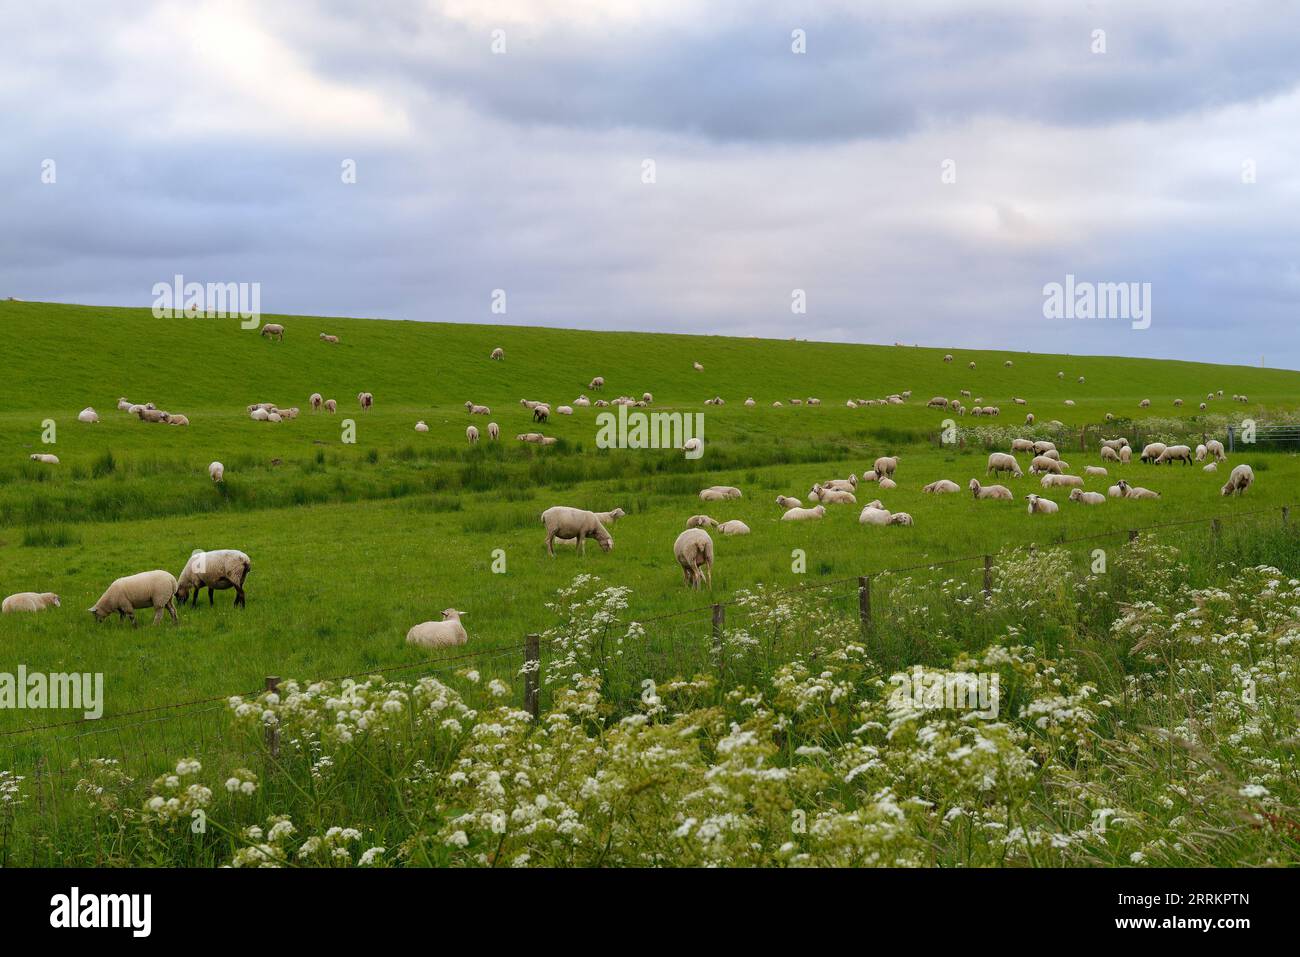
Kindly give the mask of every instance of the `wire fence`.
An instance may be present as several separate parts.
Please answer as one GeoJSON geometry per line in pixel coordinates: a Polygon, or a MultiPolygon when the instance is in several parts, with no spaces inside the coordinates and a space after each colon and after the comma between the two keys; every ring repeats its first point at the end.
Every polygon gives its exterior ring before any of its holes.
{"type": "MultiPolygon", "coordinates": [[[[0,751],[4,756],[3,768],[35,778],[38,810],[45,813],[47,788],[72,776],[85,776],[90,759],[112,759],[140,774],[183,756],[219,755],[253,761],[276,755],[279,741],[269,729],[260,750],[250,750],[246,734],[234,739],[228,717],[230,697],[251,698],[278,687],[281,678],[268,675],[262,687],[132,710],[92,720],[82,718],[0,731],[0,751]]],[[[821,580],[785,589],[769,589],[768,596],[814,595],[846,617],[857,616],[864,634],[870,639],[880,619],[896,612],[896,596],[923,574],[943,573],[938,592],[988,599],[994,590],[996,565],[992,553],[979,553],[911,565],[880,568],[861,575],[821,580]]],[[[728,634],[728,612],[744,600],[736,597],[646,617],[626,616],[626,621],[653,627],[654,640],[635,652],[636,678],[710,671],[722,678],[731,666],[724,643],[728,634]]],[[[490,662],[518,661],[523,683],[522,706],[536,718],[542,711],[544,659],[556,641],[531,632],[520,642],[509,642],[420,662],[376,668],[322,678],[304,684],[391,675],[418,677],[447,675],[490,662]]],[[[1116,539],[1134,541],[1141,536],[1172,529],[1197,530],[1210,546],[1222,542],[1225,527],[1280,518],[1281,528],[1290,528],[1291,505],[1240,512],[1229,518],[1192,519],[1119,529],[1003,549],[1032,555],[1039,548],[1078,545],[1116,539]]],[[[789,648],[764,648],[759,664],[770,668],[788,659],[789,648]]]]}

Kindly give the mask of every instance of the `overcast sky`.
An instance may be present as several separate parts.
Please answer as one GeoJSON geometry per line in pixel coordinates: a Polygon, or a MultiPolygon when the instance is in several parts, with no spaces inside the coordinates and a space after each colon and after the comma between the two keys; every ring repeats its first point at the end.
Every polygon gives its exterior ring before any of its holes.
{"type": "Polygon", "coordinates": [[[1190,358],[1300,368],[1300,7],[1285,0],[1081,3],[1035,0],[772,3],[719,0],[452,0],[448,2],[0,2],[0,297],[147,306],[157,281],[260,282],[263,312],[672,331],[1190,358]],[[1151,283],[1150,328],[1121,319],[1045,319],[1043,287],[1071,275],[1082,281],[1151,283]],[[494,289],[506,290],[506,315],[491,313],[494,289]],[[793,290],[805,291],[807,314],[791,313],[793,290]],[[343,182],[344,161],[355,161],[356,183],[343,182]]]}

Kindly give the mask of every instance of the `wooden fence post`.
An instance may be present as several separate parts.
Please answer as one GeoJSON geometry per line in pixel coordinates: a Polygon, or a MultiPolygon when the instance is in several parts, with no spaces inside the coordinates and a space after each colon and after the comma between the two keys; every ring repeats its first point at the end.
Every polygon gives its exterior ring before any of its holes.
{"type": "Polygon", "coordinates": [[[1282,523],[1285,527],[1289,522],[1289,506],[1281,506],[1281,515],[1282,523]]]}
{"type": "Polygon", "coordinates": [[[1130,543],[1137,541],[1138,535],[1138,531],[1135,529],[1130,529],[1128,533],[1128,539],[1130,543]]]}
{"type": "Polygon", "coordinates": [[[983,575],[983,592],[986,599],[991,597],[992,585],[992,557],[986,553],[983,557],[984,568],[983,575]]]}
{"type": "MultiPolygon", "coordinates": [[[[272,758],[278,758],[280,737],[278,724],[274,725],[266,725],[264,729],[264,737],[267,750],[272,758]]],[[[264,685],[265,691],[269,693],[277,691],[281,679],[277,676],[266,676],[264,685]]]]}
{"type": "Polygon", "coordinates": [[[527,634],[525,640],[524,685],[524,700],[525,708],[535,720],[539,717],[540,697],[540,643],[538,634],[527,634]]]}
{"type": "Polygon", "coordinates": [[[1213,542],[1216,547],[1220,544],[1221,538],[1221,523],[1219,519],[1216,518],[1212,520],[1212,530],[1213,542]]]}
{"type": "Polygon", "coordinates": [[[712,606],[712,650],[717,670],[721,681],[724,664],[723,641],[723,634],[725,623],[725,605],[715,602],[712,606]]]}
{"type": "Polygon", "coordinates": [[[859,610],[861,623],[864,629],[871,629],[871,583],[870,576],[860,576],[858,580],[859,584],[859,610]]]}

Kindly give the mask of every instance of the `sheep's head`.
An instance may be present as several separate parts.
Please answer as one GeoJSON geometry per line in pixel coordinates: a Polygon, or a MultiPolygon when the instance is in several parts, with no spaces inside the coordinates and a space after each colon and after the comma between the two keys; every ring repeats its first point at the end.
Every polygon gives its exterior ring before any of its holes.
{"type": "Polygon", "coordinates": [[[459,621],[460,617],[467,613],[453,608],[449,608],[442,611],[443,620],[454,620],[459,621]]]}
{"type": "Polygon", "coordinates": [[[101,622],[108,616],[109,612],[106,610],[101,610],[98,605],[92,607],[86,610],[95,617],[97,621],[101,622]]]}

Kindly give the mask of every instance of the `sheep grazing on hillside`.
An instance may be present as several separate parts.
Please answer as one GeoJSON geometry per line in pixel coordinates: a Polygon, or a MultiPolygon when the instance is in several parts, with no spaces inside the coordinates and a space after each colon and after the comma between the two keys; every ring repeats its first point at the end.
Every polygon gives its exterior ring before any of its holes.
{"type": "Polygon", "coordinates": [[[1221,489],[1221,494],[1225,496],[1244,494],[1253,483],[1254,475],[1252,468],[1245,463],[1235,466],[1231,472],[1228,480],[1221,489]]]}
{"type": "Polygon", "coordinates": [[[414,430],[420,433],[427,433],[429,430],[427,423],[422,420],[418,420],[414,427],[414,430]]]}
{"type": "Polygon", "coordinates": [[[475,444],[479,441],[480,435],[479,431],[476,426],[471,425],[467,427],[466,432],[467,441],[471,444],[475,444]]]}
{"type": "Polygon", "coordinates": [[[490,359],[497,361],[502,361],[504,358],[504,350],[500,347],[495,347],[490,354],[490,359]]]}
{"type": "Polygon", "coordinates": [[[134,613],[136,609],[155,607],[154,624],[160,623],[165,610],[170,614],[173,622],[178,622],[175,600],[177,581],[171,574],[163,570],[152,570],[116,579],[89,610],[100,622],[116,611],[120,618],[128,618],[134,627],[137,623],[134,613]]]}
{"type": "Polygon", "coordinates": [[[1226,453],[1223,444],[1217,440],[1209,440],[1206,444],[1207,453],[1213,456],[1217,462],[1226,460],[1226,453]]]}
{"type": "Polygon", "coordinates": [[[1099,505],[1105,503],[1105,497],[1099,493],[1075,488],[1069,494],[1069,500],[1080,504],[1089,505],[1099,505]]]}
{"type": "Polygon", "coordinates": [[[488,436],[491,441],[495,441],[499,440],[500,434],[500,426],[495,422],[490,422],[487,427],[488,436]]]}
{"type": "Polygon", "coordinates": [[[691,457],[691,453],[702,453],[703,445],[702,439],[698,437],[692,437],[684,442],[682,448],[687,455],[687,457],[691,457]]]}
{"type": "Polygon", "coordinates": [[[325,400],[324,405],[326,411],[331,414],[335,414],[337,409],[337,401],[333,398],[325,400]]]}
{"type": "Polygon", "coordinates": [[[46,593],[24,592],[7,596],[0,605],[0,613],[38,612],[51,607],[59,607],[61,603],[58,595],[51,592],[46,593]]]}
{"type": "Polygon", "coordinates": [[[278,341],[282,341],[284,334],[284,326],[276,323],[265,323],[261,329],[260,334],[263,337],[273,339],[278,341]]]}
{"type": "Polygon", "coordinates": [[[309,399],[309,405],[312,411],[315,412],[319,411],[322,407],[324,401],[322,395],[318,393],[312,393],[309,399]]]}
{"type": "Polygon", "coordinates": [[[44,464],[56,465],[60,463],[59,459],[56,455],[48,453],[34,453],[29,456],[30,460],[44,464]]]}
{"type": "Polygon", "coordinates": [[[719,501],[729,499],[737,499],[742,497],[742,493],[738,488],[725,486],[713,486],[702,490],[699,494],[700,501],[719,501]]]}
{"type": "Polygon", "coordinates": [[[1107,446],[1103,446],[1100,450],[1100,457],[1102,461],[1120,462],[1120,454],[1114,448],[1107,446]]]}
{"type": "Polygon", "coordinates": [[[1051,514],[1059,512],[1059,506],[1053,501],[1043,498],[1031,493],[1027,496],[1028,506],[1027,513],[1031,515],[1036,514],[1051,514]]]}
{"type": "Polygon", "coordinates": [[[604,378],[601,376],[596,376],[589,382],[588,389],[597,390],[603,389],[605,382],[604,378]]]}
{"type": "Polygon", "coordinates": [[[1036,475],[1045,472],[1056,474],[1062,473],[1064,467],[1060,461],[1044,454],[1036,456],[1031,462],[1030,470],[1030,474],[1036,475]]]}
{"type": "Polygon", "coordinates": [[[545,423],[548,421],[551,409],[546,403],[537,403],[532,410],[532,417],[534,422],[539,423],[545,423]]]}
{"type": "Polygon", "coordinates": [[[872,470],[879,476],[884,476],[893,477],[897,468],[899,459],[899,456],[883,456],[876,459],[872,470]]]}
{"type": "Polygon", "coordinates": [[[812,508],[796,507],[788,509],[781,517],[780,521],[794,521],[815,520],[820,519],[825,515],[826,507],[822,505],[818,505],[812,508]]]}
{"type": "Polygon", "coordinates": [[[87,407],[78,413],[78,421],[85,423],[96,423],[100,421],[98,413],[91,407],[87,407]]]}
{"type": "Polygon", "coordinates": [[[358,395],[359,404],[362,411],[366,411],[370,410],[373,404],[373,395],[368,392],[360,392],[358,395]]]}
{"type": "Polygon", "coordinates": [[[686,585],[693,589],[699,589],[706,580],[711,591],[711,572],[714,560],[713,542],[707,533],[699,528],[688,528],[676,538],[673,548],[676,560],[682,569],[686,585]]]}
{"type": "Polygon", "coordinates": [[[954,482],[944,479],[939,479],[923,487],[922,492],[932,494],[948,494],[960,492],[960,487],[954,482]]]}
{"type": "Polygon", "coordinates": [[[1034,441],[1023,438],[1017,438],[1012,440],[1011,447],[1011,453],[1017,453],[1034,452],[1034,441]]]}
{"type": "Polygon", "coordinates": [[[1152,463],[1156,462],[1160,455],[1165,452],[1167,447],[1165,443],[1156,442],[1147,444],[1143,449],[1140,456],[1141,461],[1145,463],[1152,463]]]}
{"type": "Polygon", "coordinates": [[[208,472],[211,480],[215,483],[220,483],[224,481],[224,465],[219,461],[213,461],[208,468],[208,472]]]}
{"type": "Polygon", "coordinates": [[[1121,464],[1130,464],[1132,453],[1132,449],[1128,446],[1124,446],[1119,451],[1119,455],[1121,464]]]}
{"type": "Polygon", "coordinates": [[[750,534],[751,530],[743,521],[733,519],[717,525],[717,529],[721,534],[730,536],[750,534]]]}
{"type": "Polygon", "coordinates": [[[993,452],[988,456],[986,476],[990,474],[995,476],[1003,472],[1007,472],[1017,479],[1023,476],[1017,461],[1013,455],[999,452],[993,452]]]}
{"type": "Polygon", "coordinates": [[[1049,451],[1055,451],[1056,447],[1053,442],[1045,440],[1038,440],[1033,443],[1033,451],[1037,454],[1043,454],[1049,451]]]}
{"type": "Polygon", "coordinates": [[[427,621],[416,625],[409,629],[406,638],[406,643],[426,648],[439,648],[460,646],[467,643],[467,634],[460,619],[467,612],[451,608],[442,611],[443,621],[427,621]]]}
{"type": "Polygon", "coordinates": [[[177,579],[176,595],[182,605],[193,591],[192,604],[197,606],[199,594],[204,587],[208,587],[210,606],[214,604],[214,591],[232,588],[236,591],[234,607],[246,607],[244,586],[251,567],[251,561],[248,555],[241,551],[233,549],[194,552],[177,579]]]}
{"type": "Polygon", "coordinates": [[[1025,419],[1025,425],[1033,425],[1036,420],[1034,413],[1027,413],[1025,419]]]}
{"type": "Polygon", "coordinates": [[[989,499],[1012,500],[1014,496],[1009,489],[1001,485],[994,485],[984,486],[976,479],[972,478],[968,487],[975,499],[989,499]]]}
{"type": "Polygon", "coordinates": [[[324,342],[332,344],[339,344],[340,340],[338,336],[324,333],[322,331],[319,338],[324,342]]]}
{"type": "Polygon", "coordinates": [[[1192,465],[1192,451],[1187,445],[1172,445],[1167,447],[1156,457],[1155,464],[1171,464],[1175,461],[1181,461],[1185,465],[1192,465]]]}
{"type": "Polygon", "coordinates": [[[547,532],[546,545],[549,555],[554,558],[553,544],[555,539],[577,539],[578,552],[585,555],[585,540],[589,537],[596,539],[602,550],[608,552],[612,550],[614,543],[613,539],[593,512],[566,506],[553,506],[542,513],[541,517],[547,532]]]}

